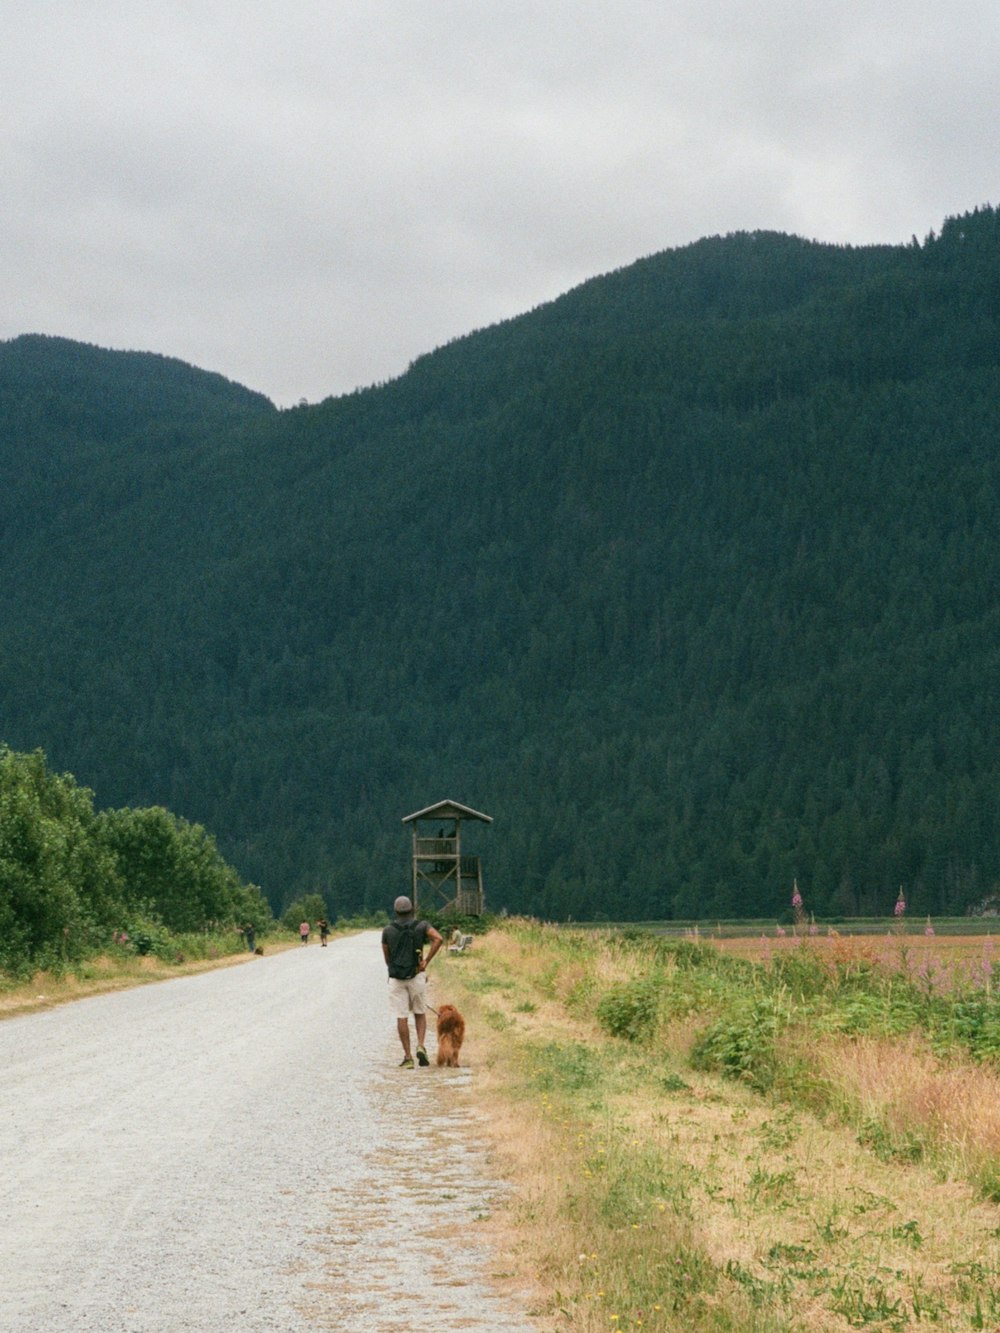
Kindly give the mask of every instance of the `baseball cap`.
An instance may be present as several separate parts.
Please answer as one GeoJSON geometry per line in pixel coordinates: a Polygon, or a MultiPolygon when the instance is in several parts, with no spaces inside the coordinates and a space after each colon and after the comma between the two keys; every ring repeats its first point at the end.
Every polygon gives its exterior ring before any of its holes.
{"type": "Polygon", "coordinates": [[[400,896],[395,899],[394,906],[395,915],[405,915],[413,912],[413,906],[409,897],[404,896],[400,896]]]}

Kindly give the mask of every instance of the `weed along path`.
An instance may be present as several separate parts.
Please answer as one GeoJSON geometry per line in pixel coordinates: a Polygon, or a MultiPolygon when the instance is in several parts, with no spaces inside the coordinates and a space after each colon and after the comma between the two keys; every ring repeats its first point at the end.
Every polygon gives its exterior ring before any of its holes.
{"type": "Polygon", "coordinates": [[[476,1136],[468,1132],[463,1092],[470,1071],[402,1070],[386,1002],[378,934],[366,933],[176,980],[97,997],[0,1023],[0,1328],[6,1333],[181,1333],[185,1330],[307,1333],[311,1330],[529,1330],[535,1325],[489,1283],[490,1258],[475,1229],[497,1195],[476,1136]]]}

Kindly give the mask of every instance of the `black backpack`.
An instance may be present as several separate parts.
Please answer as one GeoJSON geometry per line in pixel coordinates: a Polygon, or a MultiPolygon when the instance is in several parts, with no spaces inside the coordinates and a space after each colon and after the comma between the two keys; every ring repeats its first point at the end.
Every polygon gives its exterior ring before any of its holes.
{"type": "Polygon", "coordinates": [[[422,949],[422,942],[418,945],[416,932],[423,923],[413,921],[401,922],[393,921],[386,929],[386,941],[389,953],[388,972],[390,977],[398,979],[410,979],[417,975],[422,949]]]}

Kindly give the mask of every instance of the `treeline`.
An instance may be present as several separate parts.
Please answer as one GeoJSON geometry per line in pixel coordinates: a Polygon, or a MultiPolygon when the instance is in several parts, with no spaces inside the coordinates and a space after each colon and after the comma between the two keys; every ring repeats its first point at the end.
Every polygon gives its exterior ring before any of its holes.
{"type": "Polygon", "coordinates": [[[259,889],[242,881],[220,855],[211,835],[162,808],[95,810],[92,794],[69,775],[51,773],[41,750],[25,755],[0,745],[0,972],[16,976],[29,975],[38,968],[64,968],[111,944],[140,941],[162,927],[174,934],[255,924],[260,930],[272,918],[259,889]]]}
{"type": "Polygon", "coordinates": [[[319,892],[331,918],[385,908],[409,881],[405,815],[448,796],[495,817],[477,836],[490,907],[579,920],[779,915],[796,877],[817,916],[890,913],[901,883],[913,913],[951,914],[972,908],[1000,886],[1000,664],[1000,545],[1000,219],[991,207],[949,222],[921,244],[852,249],[765,233],[710,238],[592,281],[547,306],[423,356],[395,383],[282,413],[244,390],[159,358],[126,358],[45,338],[0,345],[0,624],[0,737],[23,751],[39,745],[113,806],[163,805],[213,829],[226,858],[266,891],[274,911],[319,892]]]}

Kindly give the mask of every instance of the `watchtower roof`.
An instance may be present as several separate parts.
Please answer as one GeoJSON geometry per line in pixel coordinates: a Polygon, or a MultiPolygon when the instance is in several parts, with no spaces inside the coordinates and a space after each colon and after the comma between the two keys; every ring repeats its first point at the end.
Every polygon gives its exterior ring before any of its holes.
{"type": "Polygon", "coordinates": [[[488,823],[493,823],[492,817],[452,800],[442,800],[430,806],[404,817],[401,822],[408,823],[423,819],[473,819],[488,823]]]}

